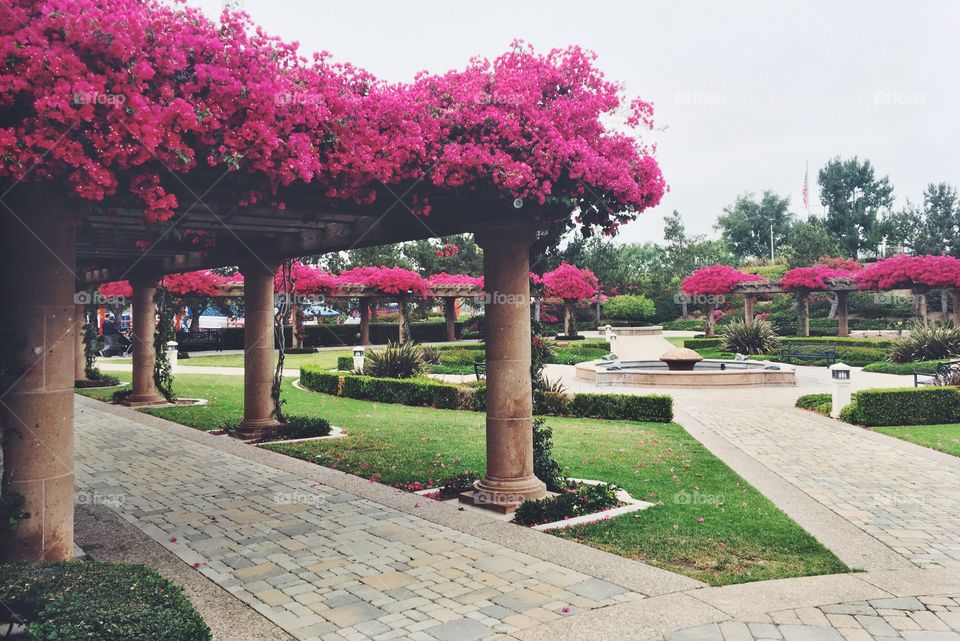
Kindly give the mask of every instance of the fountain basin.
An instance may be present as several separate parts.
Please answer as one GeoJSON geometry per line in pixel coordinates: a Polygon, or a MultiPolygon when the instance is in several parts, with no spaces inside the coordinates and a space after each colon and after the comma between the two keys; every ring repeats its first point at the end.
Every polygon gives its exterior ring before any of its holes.
{"type": "MultiPolygon", "coordinates": [[[[636,327],[611,327],[611,331],[618,336],[622,337],[635,336],[658,336],[662,335],[663,330],[661,326],[640,326],[636,327]]],[[[606,326],[601,326],[597,328],[601,334],[605,334],[606,326]]]]}
{"type": "Polygon", "coordinates": [[[666,387],[738,387],[761,386],[777,387],[797,385],[793,366],[762,361],[743,361],[707,359],[695,363],[691,370],[671,370],[665,362],[654,360],[613,362],[600,360],[583,362],[575,365],[575,375],[577,379],[593,383],[599,386],[612,385],[624,385],[666,387]]]}

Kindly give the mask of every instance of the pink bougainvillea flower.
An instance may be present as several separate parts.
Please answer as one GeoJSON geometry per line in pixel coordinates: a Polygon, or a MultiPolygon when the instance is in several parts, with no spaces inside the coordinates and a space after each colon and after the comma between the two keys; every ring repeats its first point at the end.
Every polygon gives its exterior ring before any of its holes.
{"type": "Polygon", "coordinates": [[[740,283],[763,280],[760,276],[753,274],[747,274],[731,266],[718,264],[698,269],[685,278],[681,286],[682,291],[688,295],[725,294],[732,292],[740,283]]]}
{"type": "Polygon", "coordinates": [[[815,265],[807,267],[800,267],[792,269],[786,272],[779,282],[782,287],[789,290],[811,291],[816,290],[827,290],[839,279],[849,279],[853,273],[845,269],[836,268],[825,265],[815,265]]]}
{"type": "Polygon", "coordinates": [[[558,268],[544,274],[542,280],[547,296],[564,299],[566,301],[576,301],[588,299],[596,294],[599,289],[597,278],[591,270],[579,268],[564,261],[558,268]]]}

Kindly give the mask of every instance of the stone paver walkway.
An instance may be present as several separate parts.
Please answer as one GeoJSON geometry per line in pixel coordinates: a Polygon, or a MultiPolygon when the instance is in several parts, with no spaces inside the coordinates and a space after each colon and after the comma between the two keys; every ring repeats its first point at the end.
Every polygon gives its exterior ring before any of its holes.
{"type": "Polygon", "coordinates": [[[960,594],[913,597],[891,597],[777,611],[742,621],[729,621],[705,624],[669,633],[665,637],[666,641],[826,641],[960,641],[960,594]]]}
{"type": "Polygon", "coordinates": [[[78,490],[82,501],[105,504],[204,574],[297,638],[330,640],[393,639],[468,641],[517,632],[537,624],[598,607],[627,602],[642,596],[621,586],[425,520],[352,494],[147,428],[133,420],[101,411],[88,401],[79,405],[76,422],[78,490]]]}
{"type": "Polygon", "coordinates": [[[960,572],[960,460],[930,452],[905,443],[797,409],[727,407],[718,409],[705,402],[702,406],[683,408],[685,413],[783,479],[832,511],[920,567],[956,567],[960,572]]]}

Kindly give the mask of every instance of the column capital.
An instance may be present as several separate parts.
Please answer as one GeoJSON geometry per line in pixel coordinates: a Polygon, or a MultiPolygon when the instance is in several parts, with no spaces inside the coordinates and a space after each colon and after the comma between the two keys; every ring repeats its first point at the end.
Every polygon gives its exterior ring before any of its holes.
{"type": "Polygon", "coordinates": [[[254,258],[244,260],[238,263],[238,267],[241,273],[246,277],[261,275],[274,277],[280,268],[280,263],[268,260],[266,261],[254,258]]]}
{"type": "Polygon", "coordinates": [[[519,220],[511,221],[497,221],[474,231],[475,242],[483,248],[495,246],[529,246],[535,241],[539,226],[529,221],[519,220]]]}

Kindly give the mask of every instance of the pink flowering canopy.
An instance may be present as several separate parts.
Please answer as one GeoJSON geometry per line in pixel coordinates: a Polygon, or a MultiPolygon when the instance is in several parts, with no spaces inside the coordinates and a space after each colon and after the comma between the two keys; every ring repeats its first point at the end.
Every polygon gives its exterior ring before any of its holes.
{"type": "Polygon", "coordinates": [[[132,287],[129,281],[125,280],[104,283],[99,286],[99,290],[102,296],[109,298],[120,297],[129,298],[133,296],[132,287]]]}
{"type": "Polygon", "coordinates": [[[178,297],[211,297],[221,294],[230,281],[230,279],[210,270],[195,271],[164,276],[163,285],[166,290],[178,297]]]}
{"type": "Polygon", "coordinates": [[[883,290],[912,287],[926,288],[931,287],[960,287],[960,259],[947,256],[911,256],[902,254],[886,259],[881,259],[857,272],[853,277],[860,289],[883,290]]]}
{"type": "Polygon", "coordinates": [[[428,279],[431,285],[466,285],[479,287],[483,288],[484,277],[478,277],[460,274],[447,274],[445,271],[437,274],[431,275],[428,279]]]}
{"type": "Polygon", "coordinates": [[[814,266],[794,268],[786,272],[778,283],[787,290],[827,290],[831,288],[835,279],[849,279],[852,273],[848,270],[835,268],[824,265],[812,265],[814,266]]]}
{"type": "Polygon", "coordinates": [[[841,257],[832,257],[824,255],[819,258],[816,264],[819,265],[825,265],[832,268],[841,269],[849,272],[858,271],[864,267],[857,261],[851,258],[841,257]]]}
{"type": "Polygon", "coordinates": [[[685,278],[681,286],[682,291],[688,295],[723,294],[729,293],[742,283],[763,280],[759,275],[745,273],[731,266],[718,264],[698,269],[685,278]]]}
{"type": "Polygon", "coordinates": [[[291,293],[304,296],[315,296],[321,294],[329,294],[335,291],[337,284],[337,278],[328,272],[317,267],[303,264],[299,261],[295,261],[290,269],[289,280],[289,289],[282,269],[278,270],[275,280],[275,291],[291,293]]]}
{"type": "Polygon", "coordinates": [[[6,0],[0,8],[0,181],[57,181],[75,196],[89,201],[132,202],[150,223],[165,221],[194,200],[185,184],[216,184],[217,203],[244,206],[263,201],[283,209],[285,198],[309,186],[311,203],[317,195],[355,205],[368,205],[392,185],[410,186],[410,207],[428,216],[435,196],[475,194],[515,204],[517,215],[567,220],[573,212],[584,227],[598,226],[609,233],[661,199],[666,186],[652,149],[641,143],[635,133],[652,125],[652,105],[640,100],[626,101],[596,67],[594,56],[576,47],[541,54],[521,43],[493,61],[476,58],[464,70],[438,75],[421,74],[407,84],[387,84],[348,64],[333,64],[326,53],[304,57],[295,45],[265,34],[242,13],[224,11],[217,23],[206,18],[198,9],[154,0],[6,0]],[[614,131],[602,123],[618,113],[624,115],[625,131],[614,131]]]}
{"type": "Polygon", "coordinates": [[[382,266],[380,267],[360,267],[345,271],[335,278],[338,285],[362,285],[379,290],[386,294],[394,295],[411,293],[420,297],[431,296],[430,283],[417,273],[403,268],[397,267],[390,268],[382,266]]]}
{"type": "Polygon", "coordinates": [[[569,301],[586,300],[595,295],[599,290],[599,285],[596,277],[591,270],[579,268],[564,262],[558,268],[543,275],[542,280],[545,287],[546,296],[559,298],[569,301]]]}

